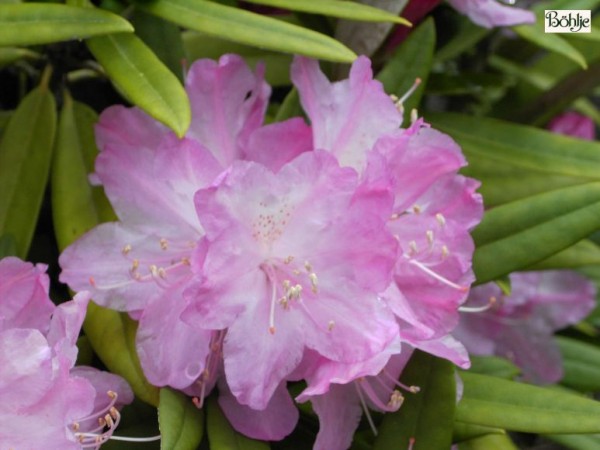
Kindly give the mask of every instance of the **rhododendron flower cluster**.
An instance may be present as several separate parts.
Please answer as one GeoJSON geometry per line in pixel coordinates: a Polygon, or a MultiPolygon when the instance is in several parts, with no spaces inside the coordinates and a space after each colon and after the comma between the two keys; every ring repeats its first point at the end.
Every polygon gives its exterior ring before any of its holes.
{"type": "Polygon", "coordinates": [[[190,68],[185,85],[194,111],[191,128],[183,140],[135,108],[111,107],[102,114],[96,129],[100,152],[93,179],[102,184],[120,220],[95,227],[61,254],[62,280],[75,290],[89,290],[95,302],[138,318],[137,348],[145,375],[152,384],[184,390],[201,406],[206,395],[217,385],[220,405],[235,428],[253,438],[277,440],[292,432],[299,415],[286,387],[288,381],[305,380],[307,388],[296,400],[311,400],[322,424],[315,448],[347,448],[364,407],[384,411],[396,410],[402,403],[403,391],[416,392],[419,388],[403,386],[396,380],[412,349],[418,348],[467,367],[469,363],[465,348],[450,336],[473,279],[471,264],[473,245],[469,232],[481,220],[482,204],[477,183],[456,173],[466,163],[456,142],[416,117],[402,129],[401,99],[391,98],[373,78],[369,60],[361,56],[353,65],[348,79],[331,84],[314,61],[297,56],[290,71],[309,121],[299,118],[262,125],[270,89],[263,79],[262,66],[254,74],[238,56],[228,55],[217,61],[200,60],[190,68]]]}
{"type": "Polygon", "coordinates": [[[73,450],[98,447],[109,439],[119,422],[120,416],[117,408],[132,401],[133,395],[127,383],[118,376],[89,367],[74,366],[77,353],[76,343],[89,299],[87,291],[77,294],[73,300],[56,307],[48,297],[49,281],[44,264],[35,265],[11,257],[0,260],[0,428],[0,446],[4,449],[37,450],[43,448],[73,450]]]}
{"type": "Polygon", "coordinates": [[[478,314],[464,314],[454,334],[463,342],[470,353],[477,355],[495,355],[509,359],[522,369],[523,376],[526,380],[537,383],[551,383],[559,381],[563,375],[561,356],[557,344],[551,339],[555,331],[576,323],[588,315],[595,305],[595,286],[576,272],[564,271],[530,272],[515,273],[510,276],[511,286],[511,294],[506,296],[496,284],[489,283],[473,288],[469,298],[469,303],[475,306],[489,304],[490,308],[478,314]]]}

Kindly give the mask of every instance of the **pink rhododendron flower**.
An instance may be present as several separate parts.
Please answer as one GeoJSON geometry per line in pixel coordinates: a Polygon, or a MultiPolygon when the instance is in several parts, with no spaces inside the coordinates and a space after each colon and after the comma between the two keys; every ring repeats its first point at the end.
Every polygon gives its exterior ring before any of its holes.
{"type": "Polygon", "coordinates": [[[497,0],[447,0],[456,10],[470,18],[476,24],[486,28],[491,28],[497,26],[508,26],[531,23],[535,23],[535,14],[530,11],[512,6],[506,5],[497,0]]]}
{"type": "MultiPolygon", "coordinates": [[[[199,61],[191,67],[186,86],[194,110],[191,129],[182,141],[136,109],[113,107],[102,115],[97,129],[100,152],[95,171],[119,217],[119,222],[98,226],[61,255],[62,279],[76,289],[89,289],[100,304],[129,313],[140,321],[136,343],[143,369],[152,384],[173,386],[195,397],[199,407],[212,387],[218,385],[220,406],[237,430],[258,439],[280,439],[293,430],[299,415],[285,387],[288,380],[306,379],[308,386],[301,399],[320,402],[343,385],[360,386],[360,377],[376,377],[383,368],[407,357],[400,349],[403,343],[449,359],[464,367],[469,363],[463,346],[447,335],[457,322],[457,309],[466,297],[472,277],[470,229],[480,221],[482,208],[475,181],[456,175],[464,160],[456,143],[419,120],[403,130],[400,102],[389,97],[373,78],[369,60],[361,56],[352,66],[349,79],[330,84],[315,61],[296,57],[291,73],[311,125],[298,118],[261,127],[268,91],[260,71],[255,76],[238,57],[224,56],[219,62],[199,61]]],[[[346,441],[354,426],[337,431],[337,425],[329,425],[330,412],[322,411],[323,443],[339,434],[346,441]]],[[[366,405],[385,411],[387,391],[364,401],[366,405]]],[[[370,390],[366,384],[352,400],[360,405],[360,395],[370,390]]]]}
{"type": "Polygon", "coordinates": [[[4,258],[0,263],[0,425],[0,447],[24,450],[37,450],[41,448],[66,449],[98,448],[110,438],[119,421],[119,413],[117,408],[132,401],[133,395],[127,383],[117,376],[91,368],[74,367],[77,352],[76,343],[89,298],[86,292],[79,293],[73,300],[55,307],[48,298],[49,281],[43,265],[34,266],[14,258],[4,258]]]}
{"type": "Polygon", "coordinates": [[[573,111],[569,111],[555,117],[548,123],[547,128],[552,132],[556,133],[588,140],[595,140],[595,125],[592,119],[586,116],[573,111]]]}
{"type": "Polygon", "coordinates": [[[466,347],[471,353],[479,355],[495,355],[505,357],[513,362],[522,369],[524,378],[537,383],[551,383],[559,381],[563,373],[560,353],[552,338],[555,331],[577,322],[584,318],[595,305],[595,289],[592,283],[574,272],[568,271],[514,273],[510,276],[512,291],[510,296],[504,295],[496,284],[490,283],[475,287],[471,293],[469,304],[474,306],[492,303],[491,307],[484,312],[463,314],[460,324],[453,333],[466,347]]]}

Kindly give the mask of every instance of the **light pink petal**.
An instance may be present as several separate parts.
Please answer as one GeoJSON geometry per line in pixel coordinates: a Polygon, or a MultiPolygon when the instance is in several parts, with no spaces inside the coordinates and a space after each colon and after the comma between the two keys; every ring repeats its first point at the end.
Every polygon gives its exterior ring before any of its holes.
{"type": "Polygon", "coordinates": [[[175,289],[152,301],[147,305],[141,317],[136,337],[136,346],[142,367],[146,376],[151,383],[157,386],[169,386],[179,389],[183,389],[191,385],[201,374],[205,367],[205,360],[208,355],[211,332],[196,327],[192,327],[180,319],[181,314],[188,304],[180,289],[175,289]]]}
{"type": "Polygon", "coordinates": [[[86,379],[94,388],[96,392],[93,411],[100,411],[106,408],[113,400],[108,394],[109,391],[116,393],[117,395],[115,406],[119,408],[132,402],[134,398],[133,393],[128,383],[120,376],[91,367],[85,366],[77,366],[70,371],[70,375],[74,377],[78,377],[86,379]]]}
{"type": "Polygon", "coordinates": [[[547,127],[552,132],[588,140],[595,140],[595,125],[592,119],[576,112],[570,111],[553,118],[548,124],[547,127]]]}
{"type": "Polygon", "coordinates": [[[69,367],[72,367],[75,363],[78,351],[76,344],[82,326],[90,296],[87,291],[77,293],[73,300],[61,304],[56,308],[51,320],[50,328],[47,337],[48,343],[53,349],[56,354],[68,361],[69,367]]]}
{"type": "Polygon", "coordinates": [[[68,284],[74,291],[89,290],[96,303],[123,311],[134,311],[142,309],[149,301],[163,295],[165,287],[177,285],[189,277],[189,261],[195,242],[186,239],[184,233],[176,242],[160,234],[152,234],[125,226],[120,223],[107,223],[99,225],[67,248],[60,256],[59,263],[63,270],[59,280],[68,284]]]}
{"type": "Polygon", "coordinates": [[[359,57],[353,64],[349,79],[334,83],[330,83],[320,70],[317,62],[303,57],[296,57],[292,65],[291,76],[300,94],[301,102],[310,119],[314,137],[313,144],[314,148],[328,150],[337,156],[343,166],[350,166],[362,171],[366,164],[367,153],[381,135],[397,130],[401,124],[402,118],[391,100],[383,90],[381,83],[373,79],[369,60],[365,57],[359,57]]]}
{"type": "Polygon", "coordinates": [[[446,359],[464,369],[468,369],[470,366],[470,360],[467,351],[461,342],[449,335],[439,338],[440,339],[412,341],[409,338],[405,340],[412,346],[435,356],[446,359]]]}
{"type": "Polygon", "coordinates": [[[96,172],[104,187],[107,195],[120,220],[139,228],[150,227],[161,230],[165,237],[188,236],[192,238],[201,234],[193,204],[193,196],[195,191],[210,184],[220,171],[221,167],[210,153],[198,143],[189,139],[178,139],[172,136],[166,136],[161,140],[153,143],[152,147],[135,146],[129,147],[124,145],[108,144],[99,155],[96,161],[96,172]]]}
{"type": "Polygon", "coordinates": [[[311,398],[313,408],[319,418],[320,428],[313,449],[316,450],[345,450],[349,448],[352,442],[354,433],[358,427],[362,413],[360,403],[355,389],[354,382],[346,385],[332,385],[329,391],[325,394],[311,398]]]}
{"type": "Polygon", "coordinates": [[[206,59],[197,61],[191,66],[186,79],[186,86],[192,109],[192,123],[187,135],[196,140],[211,151],[214,156],[226,167],[237,159],[241,159],[250,134],[262,124],[270,91],[269,86],[263,81],[264,67],[260,66],[255,75],[238,55],[223,55],[218,62],[206,59]]]}
{"type": "Polygon", "coordinates": [[[475,23],[483,27],[490,28],[497,26],[508,26],[531,23],[535,23],[535,15],[533,12],[511,6],[504,5],[497,0],[447,0],[457,11],[467,16],[475,23]]]}
{"type": "Polygon", "coordinates": [[[231,325],[225,338],[224,347],[224,365],[227,382],[233,394],[240,403],[247,405],[253,409],[264,410],[267,406],[277,388],[299,363],[302,357],[304,331],[293,321],[293,317],[284,314],[277,318],[275,334],[270,334],[268,325],[269,309],[269,303],[252,301],[248,306],[248,310],[231,325]]]}
{"type": "Polygon", "coordinates": [[[50,320],[50,316],[54,310],[55,306],[48,297],[49,285],[49,277],[45,274],[47,266],[40,264],[34,265],[14,257],[8,257],[0,260],[0,330],[11,328],[34,328],[39,330],[43,333],[47,332],[50,320]]]}
{"type": "Polygon", "coordinates": [[[15,411],[22,407],[34,404],[41,400],[53,384],[52,352],[45,338],[38,330],[13,328],[0,332],[0,397],[4,406],[0,409],[15,411]]]}
{"type": "Polygon", "coordinates": [[[256,410],[239,403],[231,393],[225,381],[221,379],[219,383],[219,404],[230,423],[236,430],[251,438],[268,441],[275,441],[283,439],[293,431],[298,421],[299,413],[286,388],[285,382],[281,384],[275,391],[268,404],[264,410],[256,410]]]}
{"type": "Polygon", "coordinates": [[[279,122],[267,125],[255,131],[250,137],[248,145],[245,151],[246,159],[260,163],[272,170],[276,173],[283,165],[292,160],[301,153],[312,150],[312,135],[311,128],[300,118],[293,118],[283,122],[279,122]]]}

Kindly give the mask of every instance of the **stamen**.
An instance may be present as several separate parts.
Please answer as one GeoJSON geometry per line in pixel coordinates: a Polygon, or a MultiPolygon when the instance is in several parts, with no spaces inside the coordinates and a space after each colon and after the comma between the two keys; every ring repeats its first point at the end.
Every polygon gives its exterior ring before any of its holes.
{"type": "Polygon", "coordinates": [[[94,277],[90,276],[89,279],[89,284],[93,287],[95,288],[96,287],[96,283],[94,277]]]}
{"type": "Polygon", "coordinates": [[[426,233],[427,240],[429,245],[432,246],[434,241],[434,234],[432,230],[427,230],[426,233]]]}
{"type": "Polygon", "coordinates": [[[334,329],[335,325],[335,321],[331,320],[328,323],[328,331],[332,331],[334,329]]]}
{"type": "Polygon", "coordinates": [[[397,213],[393,213],[390,217],[390,220],[397,220],[400,216],[401,215],[397,213]]]}
{"type": "Polygon", "coordinates": [[[161,238],[159,242],[162,250],[167,250],[168,248],[168,242],[165,238],[161,238]]]}
{"type": "Polygon", "coordinates": [[[442,255],[442,259],[446,259],[449,255],[449,251],[446,245],[443,245],[441,249],[442,255]]]}
{"type": "Polygon", "coordinates": [[[416,108],[414,108],[411,110],[410,117],[411,125],[415,123],[418,119],[418,112],[416,108]]]}
{"type": "Polygon", "coordinates": [[[413,259],[409,259],[409,263],[413,264],[426,273],[435,279],[452,288],[465,292],[469,290],[469,286],[462,286],[455,283],[438,274],[424,265],[417,261],[413,259]]]}
{"type": "Polygon", "coordinates": [[[305,261],[304,266],[307,272],[310,273],[313,271],[312,266],[308,261],[305,261]]]}
{"type": "Polygon", "coordinates": [[[269,325],[269,332],[272,336],[273,335],[275,334],[275,323],[274,325],[275,316],[276,290],[276,286],[274,280],[271,280],[272,292],[272,297],[270,306],[269,325]]]}
{"type": "Polygon", "coordinates": [[[294,256],[289,255],[291,256],[286,257],[283,262],[287,265],[288,264],[289,264],[294,260],[294,256]]]}
{"type": "Polygon", "coordinates": [[[416,441],[417,440],[413,437],[412,436],[409,440],[409,446],[407,450],[413,450],[414,445],[416,441]]]}
{"type": "MultiPolygon", "coordinates": [[[[395,385],[400,388],[408,392],[415,394],[420,392],[420,387],[413,385],[409,386],[401,382],[388,373],[388,371],[384,368],[381,372],[385,377],[395,385]]],[[[381,382],[384,388],[388,389],[390,388],[381,382]]],[[[376,379],[379,380],[378,376],[376,379]]]]}
{"type": "Polygon", "coordinates": [[[421,209],[419,205],[414,205],[412,208],[412,209],[415,214],[419,214],[421,213],[421,209]]]}
{"type": "Polygon", "coordinates": [[[122,252],[123,255],[127,255],[131,252],[132,248],[133,247],[129,244],[128,244],[123,247],[122,252]]]}
{"type": "Polygon", "coordinates": [[[359,397],[361,405],[366,417],[370,427],[374,435],[377,436],[378,434],[377,428],[376,428],[365,401],[361,388],[358,383],[362,380],[360,379],[354,381],[354,385],[359,397]]]}
{"type": "Polygon", "coordinates": [[[402,97],[400,97],[396,103],[398,103],[401,105],[414,93],[421,83],[422,82],[421,78],[416,78],[413,84],[406,92],[402,97]]]}
{"type": "Polygon", "coordinates": [[[445,226],[446,222],[445,218],[441,213],[437,213],[435,217],[441,227],[445,226]]]}
{"type": "Polygon", "coordinates": [[[404,397],[399,390],[394,390],[391,395],[389,401],[387,405],[389,409],[393,411],[397,411],[402,405],[404,401],[404,397]]]}
{"type": "Polygon", "coordinates": [[[314,272],[309,274],[309,278],[311,283],[311,289],[313,293],[317,293],[318,291],[318,280],[317,276],[314,272]]]}
{"type": "Polygon", "coordinates": [[[418,251],[417,245],[415,241],[413,240],[412,239],[409,243],[409,253],[411,256],[417,253],[418,251]]]}
{"type": "Polygon", "coordinates": [[[487,304],[479,307],[470,307],[462,306],[457,309],[461,312],[468,313],[477,313],[484,312],[490,309],[495,305],[497,301],[496,297],[492,296],[489,299],[487,304]]]}

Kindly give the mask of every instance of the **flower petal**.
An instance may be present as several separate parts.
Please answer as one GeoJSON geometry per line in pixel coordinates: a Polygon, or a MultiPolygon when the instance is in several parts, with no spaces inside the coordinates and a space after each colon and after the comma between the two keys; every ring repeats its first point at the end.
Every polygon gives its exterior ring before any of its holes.
{"type": "Polygon", "coordinates": [[[497,26],[508,26],[531,23],[535,23],[535,14],[527,10],[505,5],[496,0],[447,0],[457,11],[468,16],[476,24],[486,28],[491,28],[497,26]]]}

